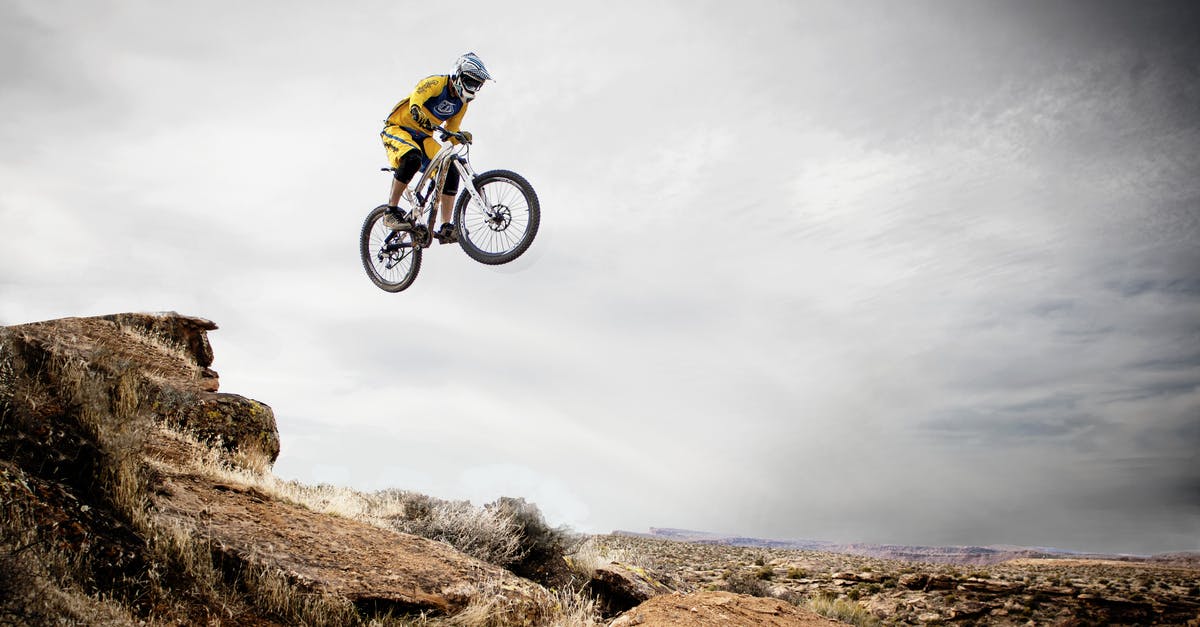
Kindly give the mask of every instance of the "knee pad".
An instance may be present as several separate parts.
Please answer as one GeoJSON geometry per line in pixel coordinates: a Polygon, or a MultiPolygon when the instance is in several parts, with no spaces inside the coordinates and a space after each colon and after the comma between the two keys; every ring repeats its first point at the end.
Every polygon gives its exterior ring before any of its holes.
{"type": "Polygon", "coordinates": [[[457,194],[460,177],[458,171],[452,164],[449,164],[449,169],[446,174],[446,178],[442,193],[452,195],[457,194]]]}
{"type": "Polygon", "coordinates": [[[421,163],[421,159],[416,150],[410,150],[401,157],[399,165],[394,172],[394,178],[403,183],[408,183],[416,172],[420,169],[421,163]]]}

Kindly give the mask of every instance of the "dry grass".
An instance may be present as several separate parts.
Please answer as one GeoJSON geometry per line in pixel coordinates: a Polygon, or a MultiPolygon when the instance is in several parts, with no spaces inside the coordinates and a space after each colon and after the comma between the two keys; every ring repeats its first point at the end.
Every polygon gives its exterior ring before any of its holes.
{"type": "Polygon", "coordinates": [[[170,357],[192,370],[196,371],[200,369],[195,357],[189,349],[161,330],[153,330],[145,328],[120,325],[120,330],[128,337],[146,346],[147,351],[170,357]]]}
{"type": "MultiPolygon", "coordinates": [[[[483,594],[460,613],[447,617],[435,617],[425,616],[379,621],[379,625],[398,625],[428,627],[506,627],[512,625],[529,624],[524,611],[515,612],[501,596],[483,594]]],[[[533,624],[543,627],[600,627],[608,623],[601,616],[595,600],[581,592],[560,591],[550,598],[533,624]]]]}
{"type": "Polygon", "coordinates": [[[505,567],[519,560],[525,551],[520,533],[512,517],[497,509],[481,508],[464,501],[446,501],[412,492],[393,490],[365,494],[348,488],[326,485],[311,486],[280,479],[264,467],[230,462],[217,444],[207,443],[195,437],[160,425],[158,429],[162,436],[179,441],[196,454],[190,461],[192,470],[204,476],[254,488],[277,499],[304,507],[313,511],[363,522],[388,530],[413,534],[447,543],[462,552],[487,562],[505,567]]]}
{"type": "Polygon", "coordinates": [[[136,621],[121,604],[110,599],[86,593],[76,582],[75,573],[87,570],[86,557],[75,551],[66,551],[49,542],[40,534],[35,520],[6,494],[0,505],[0,572],[0,624],[49,624],[55,622],[75,624],[118,626],[137,625],[136,621]]]}
{"type": "Polygon", "coordinates": [[[633,553],[627,550],[608,546],[599,537],[590,537],[578,546],[575,552],[568,556],[570,564],[574,570],[584,575],[590,575],[601,567],[614,563],[633,564],[635,560],[633,553]]]}
{"type": "Polygon", "coordinates": [[[302,590],[293,585],[281,571],[272,568],[260,567],[251,569],[244,573],[244,583],[256,606],[276,615],[288,617],[299,624],[319,626],[355,625],[364,622],[351,602],[339,596],[302,590]]]}

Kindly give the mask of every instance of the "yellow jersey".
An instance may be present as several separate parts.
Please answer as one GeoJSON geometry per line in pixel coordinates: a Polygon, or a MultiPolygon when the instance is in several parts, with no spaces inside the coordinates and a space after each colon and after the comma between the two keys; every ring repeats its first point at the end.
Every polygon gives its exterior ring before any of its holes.
{"type": "Polygon", "coordinates": [[[426,148],[437,146],[436,142],[424,142],[430,135],[433,125],[440,124],[449,131],[456,132],[460,130],[461,121],[467,111],[467,104],[454,92],[448,75],[434,75],[422,80],[416,87],[410,96],[400,101],[387,117],[384,133],[385,142],[391,134],[396,140],[422,150],[430,158],[437,153],[436,149],[430,152],[426,148]]]}

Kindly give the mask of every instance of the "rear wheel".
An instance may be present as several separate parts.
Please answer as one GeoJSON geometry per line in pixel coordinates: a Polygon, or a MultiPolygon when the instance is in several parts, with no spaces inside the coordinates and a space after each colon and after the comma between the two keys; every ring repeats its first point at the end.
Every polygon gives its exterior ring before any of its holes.
{"type": "Polygon", "coordinates": [[[457,226],[460,245],[467,255],[478,262],[490,265],[504,264],[516,259],[529,248],[538,230],[540,219],[540,205],[534,189],[522,176],[507,170],[493,170],[475,177],[475,187],[484,201],[484,207],[475,201],[466,190],[461,192],[455,205],[454,222],[457,226]]]}
{"type": "Polygon", "coordinates": [[[363,266],[373,283],[382,290],[390,292],[398,292],[410,286],[415,279],[420,269],[422,249],[418,246],[414,246],[411,233],[407,231],[392,231],[382,223],[388,206],[384,205],[371,210],[364,222],[360,237],[360,250],[363,266]]]}

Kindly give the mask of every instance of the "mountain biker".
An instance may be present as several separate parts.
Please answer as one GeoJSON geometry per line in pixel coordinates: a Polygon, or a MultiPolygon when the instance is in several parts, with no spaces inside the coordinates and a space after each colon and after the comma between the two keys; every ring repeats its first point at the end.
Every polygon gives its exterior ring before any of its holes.
{"type": "MultiPolygon", "coordinates": [[[[441,124],[448,131],[461,133],[468,144],[471,140],[471,133],[459,130],[468,105],[486,80],[492,79],[483,63],[475,53],[469,52],[457,58],[452,74],[430,76],[419,82],[411,94],[396,105],[389,115],[381,135],[394,174],[388,202],[389,211],[384,217],[384,225],[393,230],[411,228],[409,217],[398,205],[402,194],[415,173],[425,168],[442,147],[432,137],[435,125],[441,124]]],[[[453,205],[459,182],[457,169],[449,168],[439,204],[442,225],[434,235],[442,244],[457,241],[457,230],[451,222],[453,205]]],[[[450,138],[454,145],[461,141],[457,138],[450,138]]]]}

